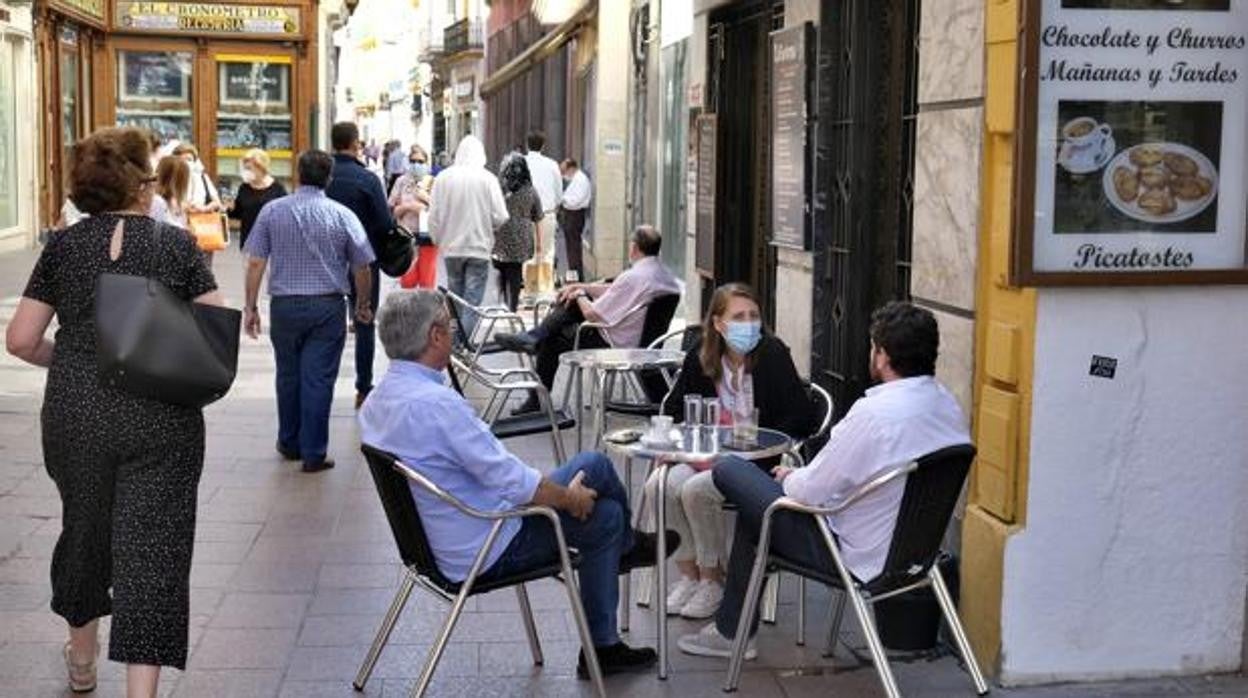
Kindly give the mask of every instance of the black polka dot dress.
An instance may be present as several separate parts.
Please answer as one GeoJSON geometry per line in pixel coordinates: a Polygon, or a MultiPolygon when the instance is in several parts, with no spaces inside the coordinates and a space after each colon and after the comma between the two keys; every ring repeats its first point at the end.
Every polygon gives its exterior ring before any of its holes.
{"type": "Polygon", "coordinates": [[[187,654],[190,575],[198,484],[203,464],[205,435],[202,411],[141,398],[101,385],[97,374],[93,287],[97,276],[104,271],[158,278],[180,297],[190,299],[215,289],[217,284],[187,232],[140,216],[101,214],[59,232],[46,245],[23,295],[54,307],[58,321],[53,358],[49,368],[41,421],[45,464],[61,495],[63,527],[52,560],[53,611],[77,628],[101,616],[113,615],[108,657],[116,662],[184,667],[187,654]],[[110,242],[119,219],[124,221],[123,251],[116,262],[109,257],[110,242]]]}

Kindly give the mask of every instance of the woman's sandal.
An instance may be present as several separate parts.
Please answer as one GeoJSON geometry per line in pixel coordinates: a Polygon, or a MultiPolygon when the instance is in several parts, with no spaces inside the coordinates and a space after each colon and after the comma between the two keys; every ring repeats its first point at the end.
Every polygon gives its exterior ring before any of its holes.
{"type": "Polygon", "coordinates": [[[89,662],[80,664],[72,661],[70,651],[71,642],[66,642],[63,649],[70,690],[75,693],[87,693],[95,690],[97,682],[97,663],[94,659],[89,662]]]}

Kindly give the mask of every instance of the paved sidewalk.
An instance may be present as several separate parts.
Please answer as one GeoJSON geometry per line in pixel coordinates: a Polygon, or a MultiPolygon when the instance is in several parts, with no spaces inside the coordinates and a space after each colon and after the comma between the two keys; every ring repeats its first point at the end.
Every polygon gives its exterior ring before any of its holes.
{"type": "MultiPolygon", "coordinates": [[[[165,671],[163,696],[278,697],[358,696],[349,685],[396,587],[401,570],[384,516],[359,453],[354,419],[351,343],[345,354],[331,426],[331,453],[339,464],[333,471],[306,476],[274,454],[275,414],[271,352],[267,343],[244,339],[238,382],[228,398],[208,409],[208,451],[199,496],[199,520],[192,578],[191,656],[187,672],[165,671]]],[[[59,648],[65,636],[64,624],[49,611],[48,561],[59,530],[60,502],[41,466],[38,417],[44,374],[3,355],[0,359],[0,628],[0,697],[40,697],[66,694],[59,648]]],[[[439,668],[432,696],[590,696],[587,684],[575,680],[576,634],[561,586],[543,582],[530,589],[546,658],[545,667],[532,666],[514,594],[506,591],[471,599],[439,668]]],[[[863,644],[847,629],[836,662],[820,657],[828,593],[812,584],[808,597],[810,645],[798,648],[793,641],[796,583],[784,585],[779,624],[760,631],[760,660],[747,664],[740,696],[880,696],[871,666],[857,663],[845,649],[863,644]]],[[[382,657],[364,696],[404,696],[409,691],[446,608],[417,590],[382,657]]],[[[682,656],[673,641],[700,624],[674,620],[671,678],[659,683],[653,673],[608,679],[612,695],[719,696],[725,662],[682,656]]],[[[1248,683],[1237,677],[1194,678],[993,691],[1008,696],[1248,695],[1248,683]]],[[[970,682],[948,654],[894,664],[903,692],[908,696],[970,696],[970,682]]],[[[0,323],[6,325],[35,257],[34,253],[0,255],[0,323]]],[[[234,305],[241,305],[241,260],[235,252],[219,255],[215,269],[234,305]]],[[[530,463],[547,470],[553,465],[547,437],[518,440],[513,449],[530,463]]],[[[98,696],[124,696],[124,669],[104,660],[98,696]]],[[[630,643],[653,644],[655,625],[647,610],[634,608],[630,643]]]]}

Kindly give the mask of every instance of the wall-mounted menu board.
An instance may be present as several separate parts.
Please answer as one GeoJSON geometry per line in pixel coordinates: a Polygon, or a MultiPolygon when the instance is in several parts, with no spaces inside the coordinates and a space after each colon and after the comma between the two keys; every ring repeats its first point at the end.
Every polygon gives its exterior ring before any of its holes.
{"type": "Polygon", "coordinates": [[[707,276],[715,277],[715,232],[717,189],[717,118],[713,114],[697,116],[695,124],[696,133],[697,173],[696,195],[694,203],[696,210],[696,218],[695,265],[697,270],[707,276]]]}
{"type": "Polygon", "coordinates": [[[771,167],[772,173],[771,244],[805,250],[809,248],[809,184],[807,162],[810,48],[813,44],[811,24],[807,23],[772,32],[770,37],[771,77],[771,167]]]}
{"type": "Polygon", "coordinates": [[[1248,158],[1248,2],[1237,0],[1024,0],[1025,29],[1020,47],[1022,65],[1015,200],[1014,282],[1022,285],[1204,283],[1248,283],[1248,216],[1245,162],[1248,158]]]}

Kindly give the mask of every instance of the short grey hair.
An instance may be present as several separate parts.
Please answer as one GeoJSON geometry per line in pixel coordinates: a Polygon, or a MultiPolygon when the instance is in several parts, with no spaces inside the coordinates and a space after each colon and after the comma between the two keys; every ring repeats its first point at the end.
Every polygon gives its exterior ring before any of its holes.
{"type": "Polygon", "coordinates": [[[442,293],[436,291],[420,289],[397,291],[388,294],[379,312],[378,319],[378,332],[386,355],[392,360],[416,361],[426,350],[432,326],[440,320],[446,320],[449,316],[442,293]]]}

